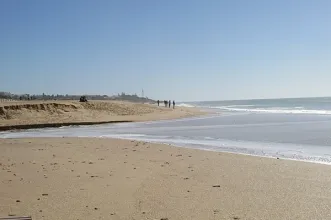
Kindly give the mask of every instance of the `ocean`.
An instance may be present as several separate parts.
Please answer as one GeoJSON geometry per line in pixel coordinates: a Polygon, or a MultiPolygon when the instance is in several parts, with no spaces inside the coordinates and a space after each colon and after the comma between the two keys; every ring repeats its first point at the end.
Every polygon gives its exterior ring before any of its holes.
{"type": "Polygon", "coordinates": [[[316,114],[331,115],[331,97],[320,97],[318,98],[299,98],[277,99],[244,100],[224,101],[215,101],[195,102],[179,103],[179,106],[194,107],[199,107],[206,108],[215,109],[223,111],[240,112],[250,112],[273,113],[300,114],[316,114]]]}
{"type": "Polygon", "coordinates": [[[82,126],[31,130],[15,132],[0,132],[0,138],[43,137],[91,137],[132,139],[151,142],[168,144],[181,147],[221,152],[226,152],[284,159],[297,160],[319,163],[331,164],[331,98],[299,98],[294,99],[247,100],[237,101],[222,101],[178,103],[178,106],[197,107],[209,110],[211,115],[200,117],[176,120],[166,120],[162,121],[118,124],[109,124],[93,126],[82,126]]]}

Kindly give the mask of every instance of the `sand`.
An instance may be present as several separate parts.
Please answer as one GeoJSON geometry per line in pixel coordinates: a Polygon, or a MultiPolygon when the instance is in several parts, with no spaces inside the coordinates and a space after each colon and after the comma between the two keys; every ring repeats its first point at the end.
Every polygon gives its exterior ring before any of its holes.
{"type": "Polygon", "coordinates": [[[0,216],[14,215],[21,216],[31,215],[35,219],[128,219],[166,219],[170,220],[197,219],[201,220],[210,219],[331,219],[331,166],[294,161],[195,150],[134,141],[110,139],[84,138],[51,138],[35,139],[0,139],[0,216]]]}
{"type": "Polygon", "coordinates": [[[173,109],[149,104],[140,104],[127,102],[113,101],[90,101],[87,103],[81,103],[77,101],[24,101],[20,102],[0,102],[0,130],[6,130],[13,129],[8,126],[29,125],[44,125],[65,123],[70,124],[79,124],[107,122],[130,121],[145,121],[180,118],[207,114],[195,108],[185,108],[181,107],[173,109]]]}

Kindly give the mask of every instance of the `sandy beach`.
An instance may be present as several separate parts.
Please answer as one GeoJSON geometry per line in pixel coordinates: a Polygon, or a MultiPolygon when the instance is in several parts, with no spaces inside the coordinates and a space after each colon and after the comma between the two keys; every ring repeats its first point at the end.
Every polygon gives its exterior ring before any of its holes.
{"type": "Polygon", "coordinates": [[[195,116],[206,114],[198,109],[192,108],[176,107],[175,109],[162,106],[158,106],[149,104],[143,104],[120,101],[90,101],[86,103],[81,103],[77,101],[19,101],[15,102],[0,102],[0,130],[9,130],[17,126],[24,125],[28,127],[34,125],[46,126],[54,123],[54,125],[63,123],[67,124],[83,124],[90,123],[90,124],[103,122],[134,121],[146,121],[172,119],[195,116]]]}
{"type": "Polygon", "coordinates": [[[179,148],[164,145],[124,140],[88,138],[50,138],[38,139],[0,139],[0,174],[0,216],[14,215],[19,216],[31,216],[35,219],[190,219],[331,219],[330,207],[331,203],[331,167],[327,165],[256,157],[179,148]]]}
{"type": "MultiPolygon", "coordinates": [[[[130,219],[170,220],[195,219],[199,220],[212,219],[331,219],[331,175],[331,167],[326,165],[294,161],[188,149],[140,141],[94,138],[26,138],[24,139],[0,139],[0,217],[13,216],[31,216],[35,219],[73,219],[130,219]]],[[[207,114],[195,108],[180,108],[172,109],[146,104],[138,104],[126,102],[96,102],[82,103],[71,101],[59,102],[34,102],[6,105],[2,104],[2,112],[1,126],[16,125],[28,125],[66,122],[70,123],[83,122],[118,121],[122,120],[133,121],[142,121],[179,118],[207,114]]]]}

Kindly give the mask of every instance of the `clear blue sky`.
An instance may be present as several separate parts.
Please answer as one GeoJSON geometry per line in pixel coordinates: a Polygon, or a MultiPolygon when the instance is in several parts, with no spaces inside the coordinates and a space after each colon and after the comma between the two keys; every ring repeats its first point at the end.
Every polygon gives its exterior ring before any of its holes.
{"type": "Polygon", "coordinates": [[[83,93],[112,95],[121,92],[140,94],[143,87],[147,96],[157,99],[196,100],[212,100],[316,96],[331,96],[331,0],[279,0],[275,1],[259,0],[198,1],[190,0],[120,0],[116,1],[106,0],[58,0],[54,1],[42,0],[0,0],[0,90],[16,93],[82,94],[83,93]]]}

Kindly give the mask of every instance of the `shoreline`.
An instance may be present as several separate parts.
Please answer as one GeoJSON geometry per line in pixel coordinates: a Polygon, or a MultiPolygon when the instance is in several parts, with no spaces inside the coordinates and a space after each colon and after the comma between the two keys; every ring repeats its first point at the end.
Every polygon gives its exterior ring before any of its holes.
{"type": "MultiPolygon", "coordinates": [[[[308,163],[324,165],[330,166],[331,162],[314,161],[312,160],[297,159],[282,157],[266,156],[262,155],[250,154],[248,153],[234,152],[223,150],[218,151],[210,149],[202,148],[191,148],[190,146],[186,146],[178,144],[171,144],[164,142],[155,142],[141,139],[129,138],[109,137],[81,137],[84,138],[93,138],[121,140],[128,141],[140,141],[152,144],[159,144],[173,147],[178,148],[182,148],[192,150],[203,151],[217,153],[223,153],[236,155],[249,156],[260,158],[264,158],[278,160],[285,160],[297,162],[301,162],[308,163]]],[[[37,137],[40,138],[48,138],[46,137],[37,137]]],[[[53,137],[47,137],[50,138],[55,138],[53,137]]],[[[80,137],[75,137],[78,138],[82,138],[80,137]]],[[[17,138],[17,139],[21,139],[22,138],[17,138]]],[[[71,138],[73,137],[68,137],[71,138]]],[[[11,138],[14,139],[16,138],[11,138]]]]}
{"type": "MultiPolygon", "coordinates": [[[[295,158],[285,157],[279,156],[265,155],[255,154],[235,151],[223,150],[215,150],[208,148],[204,148],[200,147],[198,148],[189,146],[191,145],[184,146],[186,145],[171,143],[154,141],[150,141],[147,139],[132,137],[119,137],[115,135],[106,137],[98,136],[92,137],[94,136],[87,137],[61,136],[61,138],[95,138],[115,140],[143,141],[147,143],[154,144],[161,144],[175,147],[180,148],[196,150],[219,153],[226,153],[238,155],[251,156],[260,158],[264,158],[285,160],[302,162],[326,165],[330,166],[331,162],[326,162],[322,160],[314,160],[295,158]]],[[[22,132],[34,129],[53,128],[65,127],[74,126],[82,126],[86,125],[89,126],[106,124],[127,123],[153,122],[173,120],[188,120],[192,119],[210,117],[214,115],[203,112],[205,114],[199,114],[188,117],[182,117],[170,119],[156,120],[148,120],[150,121],[140,120],[135,121],[133,120],[116,121],[94,122],[83,122],[63,123],[41,124],[21,125],[7,126],[6,125],[4,131],[0,125],[0,132],[11,132],[9,131],[18,132],[22,132]]],[[[30,138],[32,137],[0,137],[0,139],[23,139],[30,138]]],[[[60,138],[55,136],[51,137],[34,137],[37,138],[60,138]]],[[[262,144],[269,144],[267,143],[259,143],[262,144]]]]}
{"type": "MultiPolygon", "coordinates": [[[[330,162],[311,160],[298,159],[282,157],[281,156],[277,157],[273,156],[259,155],[239,152],[235,152],[223,150],[215,150],[203,148],[191,148],[193,147],[177,144],[171,144],[164,142],[148,141],[148,140],[132,138],[110,137],[78,137],[80,136],[74,137],[69,137],[63,136],[63,137],[60,138],[75,138],[100,139],[100,140],[105,139],[113,140],[130,141],[145,142],[151,144],[157,144],[162,145],[191,150],[204,151],[206,152],[221,153],[237,155],[248,156],[260,158],[264,158],[277,160],[281,160],[308,163],[317,164],[330,166],[331,164],[330,162]]],[[[50,139],[59,138],[61,137],[3,137],[5,138],[0,138],[0,140],[10,139],[14,140],[27,139],[33,138],[36,139],[50,139]]],[[[120,122],[110,122],[113,123],[134,123],[136,122],[131,122],[124,121],[120,122]]],[[[19,130],[8,130],[11,131],[21,131],[19,130]]],[[[99,123],[102,124],[107,124],[107,122],[105,123],[99,123]]],[[[52,128],[50,127],[42,127],[45,128],[52,128]]],[[[30,130],[28,129],[23,129],[26,130],[30,130]]],[[[90,124],[93,125],[95,124],[90,124]]],[[[30,128],[33,129],[35,128],[30,128]]]]}
{"type": "Polygon", "coordinates": [[[0,132],[3,131],[8,131],[27,130],[33,129],[52,128],[56,128],[65,126],[66,127],[71,126],[90,125],[110,124],[119,123],[130,123],[135,121],[123,120],[125,121],[112,121],[88,122],[74,122],[58,123],[54,123],[36,124],[32,124],[14,125],[0,126],[0,132]]]}
{"type": "Polygon", "coordinates": [[[17,131],[34,129],[51,128],[67,127],[72,126],[82,126],[89,125],[93,126],[94,125],[111,124],[132,123],[146,122],[163,121],[171,120],[188,119],[193,119],[204,115],[212,117],[211,116],[213,115],[206,112],[201,111],[201,113],[194,114],[189,116],[179,117],[169,118],[157,120],[152,119],[150,120],[123,120],[101,121],[97,121],[75,122],[66,122],[52,123],[30,124],[26,124],[10,125],[0,126],[0,132],[11,131],[17,131]]]}

